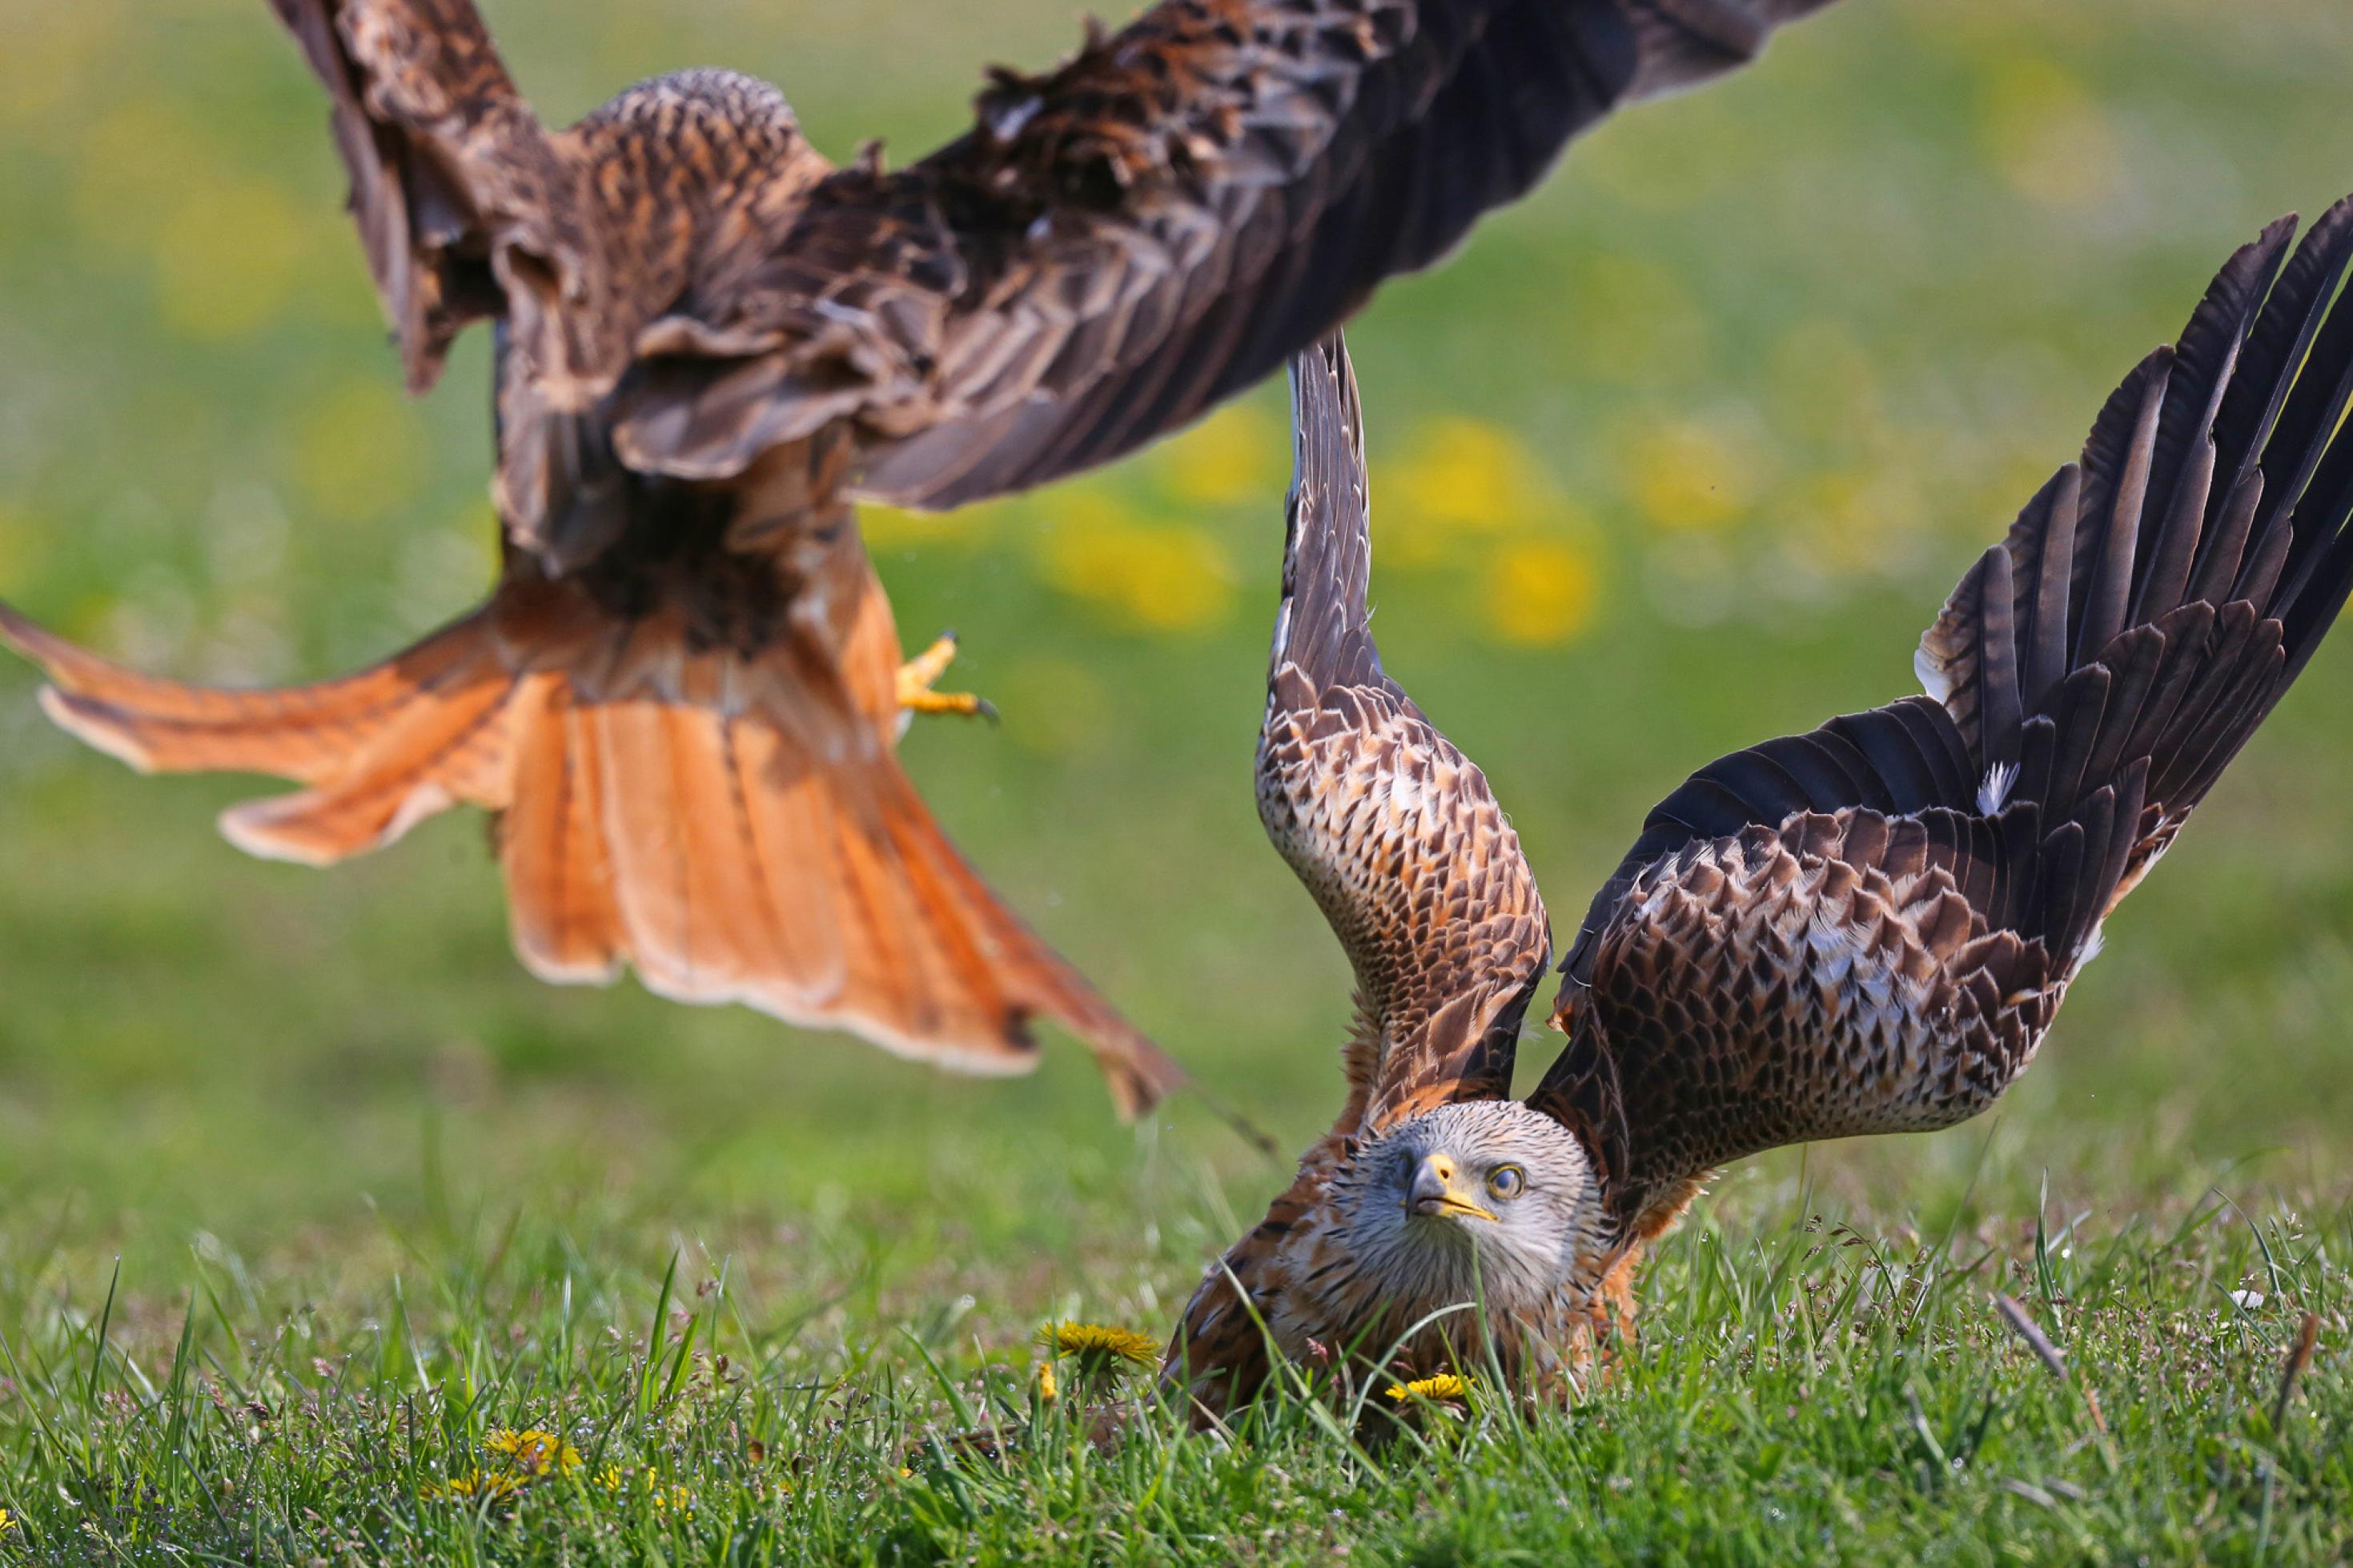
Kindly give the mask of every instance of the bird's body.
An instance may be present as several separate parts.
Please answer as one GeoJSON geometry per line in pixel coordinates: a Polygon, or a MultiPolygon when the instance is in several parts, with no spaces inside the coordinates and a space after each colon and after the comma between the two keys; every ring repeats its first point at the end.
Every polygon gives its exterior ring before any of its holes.
{"type": "Polygon", "coordinates": [[[1262,1222],[1210,1268],[1168,1350],[1163,1377],[1210,1421],[1261,1391],[1282,1362],[1351,1382],[1486,1369],[1557,1393],[1634,1312],[1634,1270],[1725,1163],[1787,1142],[1947,1127],[1989,1106],[2031,1062],[2105,926],[2310,657],[2353,589],[2353,296],[2337,290],[2353,254],[2353,197],[2290,251],[2285,220],[2231,258],[2174,347],[2149,356],[2108,402],[2087,442],[1962,581],[1919,647],[1920,695],[1720,758],[1663,801],[1570,943],[1553,1020],[1568,1042],[1525,1101],[1510,1098],[1514,1043],[1548,956],[1549,933],[1532,876],[1484,779],[1383,672],[1368,627],[1369,531],[1356,392],[1336,339],[1293,364],[1297,463],[1260,764],[1261,816],[1348,950],[1359,987],[1344,1113],[1262,1222]]]}
{"type": "Polygon", "coordinates": [[[1035,1063],[1032,1018],[1055,1019],[1093,1048],[1124,1111],[1140,1110],[1177,1080],[1176,1068],[997,900],[949,845],[894,758],[902,708],[975,711],[978,701],[929,693],[946,647],[910,669],[856,527],[860,500],[941,508],[1044,482],[1133,449],[1248,385],[1356,307],[1384,277],[1434,260],[1486,209],[1526,191],[1572,135],[1620,106],[1733,69],[1818,0],[1168,0],[1040,78],[997,72],[966,135],[896,172],[871,153],[837,170],[809,146],[778,89],[724,70],[684,71],[632,87],[569,129],[543,125],[510,77],[470,0],[271,0],[328,97],[365,255],[414,391],[428,389],[467,324],[493,323],[502,580],[484,607],[375,671],[315,688],[234,694],[148,679],[103,663],[0,608],[0,633],[48,667],[50,712],[90,742],[142,767],[272,773],[310,787],[231,812],[224,826],[248,850],[320,864],[365,850],[459,801],[495,810],[518,952],[543,978],[605,981],[628,964],[661,994],[853,1030],[904,1054],[973,1071],[1018,1072],[1035,1063]]]}

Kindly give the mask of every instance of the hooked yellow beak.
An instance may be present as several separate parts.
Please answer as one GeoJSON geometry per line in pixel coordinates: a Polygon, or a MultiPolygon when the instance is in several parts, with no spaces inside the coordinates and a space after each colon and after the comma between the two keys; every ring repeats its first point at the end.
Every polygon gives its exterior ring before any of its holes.
{"type": "Polygon", "coordinates": [[[1461,1184],[1461,1174],[1455,1161],[1445,1153],[1433,1153],[1424,1158],[1416,1170],[1409,1192],[1406,1205],[1409,1213],[1430,1216],[1469,1216],[1493,1222],[1499,1217],[1491,1210],[1472,1200],[1461,1184]]]}

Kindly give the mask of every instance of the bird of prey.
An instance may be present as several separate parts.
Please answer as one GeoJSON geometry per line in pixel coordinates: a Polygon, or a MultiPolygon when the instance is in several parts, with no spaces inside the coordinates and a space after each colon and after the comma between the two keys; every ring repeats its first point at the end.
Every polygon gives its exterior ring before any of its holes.
{"type": "Polygon", "coordinates": [[[1921,641],[1915,667],[1927,692],[1733,753],[1704,767],[1660,805],[1574,935],[1552,1019],[1569,1039],[1531,1095],[1510,1098],[1515,1041],[1549,960],[1546,913],[1515,835],[1483,778],[1384,670],[1367,624],[1368,518],[1356,389],[1336,338],[1293,363],[1297,466],[1257,775],[1261,818],[1347,950],[1358,984],[1344,1110],[1263,1219],[1208,1270],[1168,1350],[1164,1375],[1206,1421],[1256,1393],[1278,1363],[1416,1379],[1495,1364],[1535,1388],[1567,1389],[1611,1326],[1631,1327],[1633,1270],[1716,1170],[1748,1154],[1802,1141],[1947,1127],[1986,1109],[2029,1064],[2116,906],[2146,875],[2316,647],[2353,587],[2353,434],[2339,429],[2353,391],[2353,290],[2329,305],[2353,251],[2353,196],[2288,255],[2294,221],[2276,223],[2222,268],[2177,342],[2142,361],[2102,409],[2079,460],[2063,466],[1965,576],[1921,641]]]}
{"type": "Polygon", "coordinates": [[[516,949],[532,972],[554,982],[609,981],[626,963],[660,994],[852,1030],[903,1054],[982,1073],[1032,1066],[1031,1018],[1053,1018],[1093,1047],[1124,1111],[1145,1107],[1177,1079],[1175,1067],[1001,904],[947,842],[894,757],[905,710],[974,711],[977,700],[932,692],[953,645],[908,663],[857,528],[860,500],[938,509],[1046,481],[1132,449],[1254,382],[1361,303],[1379,279],[1439,258],[1482,211],[1526,191],[1570,136],[1620,106],[1705,79],[1752,58],[1774,27],[1827,0],[1169,0],[1041,78],[997,72],[966,135],[896,173],[871,153],[838,170],[810,147],[776,89],[721,70],[683,71],[629,89],[568,130],[543,126],[519,95],[470,0],[272,0],[327,93],[364,252],[415,392],[429,388],[457,332],[481,319],[496,328],[496,479],[504,570],[488,604],[375,669],[311,688],[233,693],[141,678],[70,647],[0,607],[0,635],[47,668],[54,719],[139,768],[274,773],[308,787],[230,811],[226,833],[249,852],[319,865],[374,847],[459,801],[494,810],[516,949]]]}

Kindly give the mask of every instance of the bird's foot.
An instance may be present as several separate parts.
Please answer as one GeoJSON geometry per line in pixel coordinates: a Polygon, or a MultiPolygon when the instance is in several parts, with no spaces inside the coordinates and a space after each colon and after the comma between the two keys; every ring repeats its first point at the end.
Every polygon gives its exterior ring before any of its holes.
{"type": "Polygon", "coordinates": [[[943,693],[933,689],[957,655],[957,635],[949,630],[920,654],[903,663],[897,674],[897,701],[906,712],[978,716],[995,721],[998,716],[996,708],[985,699],[971,693],[943,693]]]}

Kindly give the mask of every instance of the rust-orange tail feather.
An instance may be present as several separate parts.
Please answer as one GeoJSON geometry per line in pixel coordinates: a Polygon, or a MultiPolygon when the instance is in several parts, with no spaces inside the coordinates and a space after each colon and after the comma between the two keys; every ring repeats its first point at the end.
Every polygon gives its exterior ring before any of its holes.
{"type": "Polygon", "coordinates": [[[235,771],[281,776],[306,787],[225,812],[222,831],[248,853],[320,866],[392,842],[418,821],[461,802],[500,813],[498,841],[517,953],[535,974],[556,983],[609,983],[627,963],[659,994],[692,1004],[743,1003],[795,1024],[849,1029],[897,1053],[969,1072],[1021,1073],[1036,1062],[1029,1020],[1040,1015],[1065,1025],[1096,1054],[1122,1114],[1136,1115],[1182,1080],[1173,1064],[997,900],[945,838],[878,728],[840,694],[826,663],[787,642],[756,658],[691,647],[681,627],[661,618],[621,624],[554,584],[512,583],[489,605],[384,664],[341,680],[274,690],[229,690],[155,680],[92,656],[0,605],[0,637],[47,670],[44,709],[71,733],[144,772],[235,771]]]}

